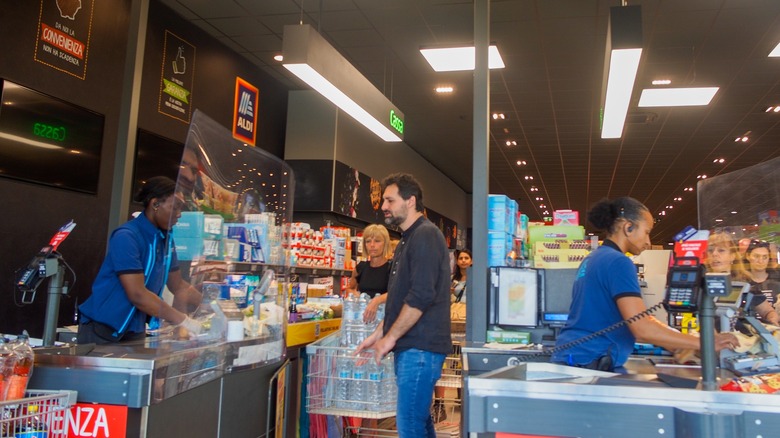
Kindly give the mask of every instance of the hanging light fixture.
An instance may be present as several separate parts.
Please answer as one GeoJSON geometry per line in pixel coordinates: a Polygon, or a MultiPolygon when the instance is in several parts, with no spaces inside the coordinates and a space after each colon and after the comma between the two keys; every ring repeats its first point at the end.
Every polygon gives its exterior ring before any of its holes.
{"type": "Polygon", "coordinates": [[[289,25],[284,27],[283,42],[283,66],[346,113],[384,140],[390,142],[403,142],[404,124],[404,114],[396,107],[345,58],[318,33],[309,25],[289,25]]]}
{"type": "Polygon", "coordinates": [[[610,8],[610,16],[608,26],[605,65],[605,83],[603,101],[602,131],[601,138],[621,138],[642,52],[642,35],[641,6],[621,6],[610,8]]]}

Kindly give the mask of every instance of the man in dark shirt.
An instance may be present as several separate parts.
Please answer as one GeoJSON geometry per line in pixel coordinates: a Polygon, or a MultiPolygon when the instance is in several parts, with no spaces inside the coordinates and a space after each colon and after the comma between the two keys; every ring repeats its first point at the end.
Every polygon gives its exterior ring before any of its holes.
{"type": "Polygon", "coordinates": [[[430,410],[434,385],[439,378],[446,355],[451,352],[449,284],[450,280],[449,255],[444,237],[440,230],[423,216],[422,188],[412,175],[404,174],[392,174],[383,181],[384,192],[382,208],[387,225],[398,225],[404,233],[395,251],[390,274],[384,323],[358,347],[357,352],[373,347],[377,363],[392,350],[395,356],[395,370],[398,395],[396,416],[397,430],[400,437],[436,437],[430,410]]]}

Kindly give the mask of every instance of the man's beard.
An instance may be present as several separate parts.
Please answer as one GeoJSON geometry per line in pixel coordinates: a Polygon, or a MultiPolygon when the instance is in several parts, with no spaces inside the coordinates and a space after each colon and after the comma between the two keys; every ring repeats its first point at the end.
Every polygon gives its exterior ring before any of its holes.
{"type": "Polygon", "coordinates": [[[398,217],[394,216],[390,215],[392,216],[388,216],[384,217],[384,223],[387,225],[399,225],[403,222],[405,218],[398,217]]]}

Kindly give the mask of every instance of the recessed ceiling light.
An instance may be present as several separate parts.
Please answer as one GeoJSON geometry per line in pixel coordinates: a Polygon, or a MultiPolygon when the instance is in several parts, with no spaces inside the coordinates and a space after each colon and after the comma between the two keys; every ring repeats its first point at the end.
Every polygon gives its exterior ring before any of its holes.
{"type": "Polygon", "coordinates": [[[525,165],[528,163],[524,160],[517,160],[516,163],[519,166],[525,165]]]}
{"type": "Polygon", "coordinates": [[[505,119],[505,115],[502,113],[493,113],[492,118],[495,120],[503,120],[505,119]]]}
{"type": "Polygon", "coordinates": [[[682,201],[682,197],[675,197],[673,200],[673,201],[678,202],[682,201]]]}
{"type": "Polygon", "coordinates": [[[673,205],[668,205],[667,204],[666,209],[672,209],[674,208],[673,205]]]}
{"type": "Polygon", "coordinates": [[[284,59],[283,55],[279,54],[278,54],[273,57],[274,60],[280,62],[284,60],[284,59]]]}
{"type": "Polygon", "coordinates": [[[517,144],[517,142],[513,140],[508,140],[505,142],[506,146],[516,146],[517,144]]]}
{"type": "Polygon", "coordinates": [[[780,43],[778,43],[778,45],[769,53],[768,57],[780,57],[780,43]]]}
{"type": "Polygon", "coordinates": [[[739,212],[735,211],[731,211],[731,214],[736,214],[739,212]]]}
{"type": "Polygon", "coordinates": [[[452,93],[454,90],[455,89],[451,86],[439,86],[441,87],[436,87],[435,90],[438,93],[452,93]]]}
{"type": "Polygon", "coordinates": [[[705,174],[700,174],[702,175],[697,175],[697,179],[706,179],[707,177],[707,175],[705,174]]]}
{"type": "Polygon", "coordinates": [[[775,105],[773,112],[778,113],[776,112],[780,112],[780,105],[776,106],[775,105]]]}
{"type": "Polygon", "coordinates": [[[695,106],[708,105],[720,87],[700,87],[698,88],[671,88],[643,89],[638,106],[643,107],[685,106],[695,106]]]}
{"type": "MultiPolygon", "coordinates": [[[[475,48],[472,46],[468,47],[461,47],[439,48],[419,49],[422,54],[434,70],[438,72],[474,70],[475,62],[475,48]]],[[[489,65],[489,69],[504,68],[505,66],[498,49],[495,45],[490,45],[488,51],[489,65]]]]}
{"type": "Polygon", "coordinates": [[[534,178],[534,177],[530,175],[528,175],[524,176],[524,179],[527,180],[533,180],[534,178]]]}
{"type": "Polygon", "coordinates": [[[713,163],[716,163],[721,164],[725,162],[725,159],[723,158],[717,158],[713,160],[713,163]]]}
{"type": "Polygon", "coordinates": [[[715,222],[721,222],[724,220],[722,219],[715,219],[715,222]]]}
{"type": "Polygon", "coordinates": [[[684,189],[684,191],[689,192],[695,191],[694,190],[694,188],[692,187],[688,187],[684,189]]]}
{"type": "Polygon", "coordinates": [[[652,81],[652,85],[667,85],[671,84],[671,80],[667,79],[662,79],[658,80],[654,80],[652,81]]]}

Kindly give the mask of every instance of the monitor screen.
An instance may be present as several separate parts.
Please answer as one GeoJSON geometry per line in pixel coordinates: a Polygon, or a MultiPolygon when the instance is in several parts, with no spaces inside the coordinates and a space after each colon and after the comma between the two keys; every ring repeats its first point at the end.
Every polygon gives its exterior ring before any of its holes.
{"type": "Polygon", "coordinates": [[[2,84],[2,98],[0,106],[0,176],[30,182],[87,193],[97,193],[103,135],[104,119],[101,115],[3,79],[2,84]]]}
{"type": "Polygon", "coordinates": [[[166,176],[176,181],[179,172],[184,148],[184,144],[160,136],[144,130],[139,130],[137,134],[136,147],[136,157],[134,165],[133,194],[139,189],[143,182],[152,177],[157,176],[166,176]]]}

